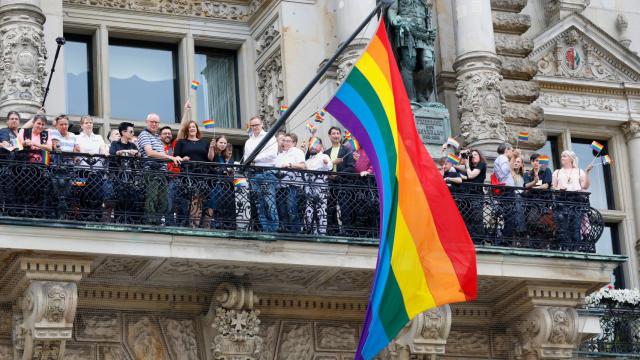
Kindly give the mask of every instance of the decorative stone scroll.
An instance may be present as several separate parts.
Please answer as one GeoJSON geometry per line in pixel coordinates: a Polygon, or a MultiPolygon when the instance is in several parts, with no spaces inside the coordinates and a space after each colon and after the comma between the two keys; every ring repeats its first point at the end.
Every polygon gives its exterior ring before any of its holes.
{"type": "Polygon", "coordinates": [[[402,360],[411,358],[411,355],[427,355],[444,354],[448,336],[450,332],[452,320],[452,313],[449,305],[445,305],[422,313],[413,319],[400,333],[394,342],[387,349],[389,358],[393,360],[402,360]]]}
{"type": "Polygon", "coordinates": [[[521,319],[515,322],[510,329],[514,338],[513,359],[573,359],[573,350],[578,346],[578,315],[576,310],[571,307],[538,306],[521,319]]]}

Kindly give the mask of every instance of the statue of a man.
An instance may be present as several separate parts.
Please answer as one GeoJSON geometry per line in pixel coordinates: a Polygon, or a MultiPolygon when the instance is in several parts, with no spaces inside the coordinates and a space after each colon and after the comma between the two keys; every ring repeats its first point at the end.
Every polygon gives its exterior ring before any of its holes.
{"type": "Polygon", "coordinates": [[[391,28],[393,43],[399,58],[399,66],[409,98],[412,102],[426,103],[434,87],[434,45],[436,32],[431,23],[431,15],[430,6],[426,0],[397,0],[390,6],[387,12],[388,20],[391,28]],[[422,76],[415,76],[423,70],[422,76]]]}

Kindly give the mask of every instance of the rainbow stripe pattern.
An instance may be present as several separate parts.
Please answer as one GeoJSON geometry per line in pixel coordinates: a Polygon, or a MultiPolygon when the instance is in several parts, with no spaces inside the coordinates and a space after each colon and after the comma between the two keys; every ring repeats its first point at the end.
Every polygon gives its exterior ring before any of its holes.
{"type": "Polygon", "coordinates": [[[210,129],[215,127],[216,125],[216,124],[215,120],[211,119],[208,119],[203,121],[203,125],[205,129],[210,129]]]}
{"type": "Polygon", "coordinates": [[[545,155],[541,155],[538,159],[540,165],[549,165],[550,161],[550,159],[549,157],[545,155]]]}
{"type": "Polygon", "coordinates": [[[605,155],[603,158],[603,164],[612,164],[613,162],[613,161],[609,155],[605,155]]]}
{"type": "Polygon", "coordinates": [[[449,303],[473,300],[477,295],[477,279],[475,249],[459,212],[434,162],[426,150],[416,130],[414,119],[405,88],[385,30],[385,22],[381,20],[375,36],[342,85],[326,107],[327,111],[353,133],[369,156],[375,173],[380,197],[380,242],[376,272],[356,359],[373,359],[413,317],[429,309],[449,303]]]}
{"type": "Polygon", "coordinates": [[[449,137],[447,140],[446,145],[451,146],[457,149],[461,146],[460,145],[459,142],[452,137],[449,137]]]}
{"type": "Polygon", "coordinates": [[[447,161],[448,161],[454,165],[459,165],[460,163],[460,158],[454,154],[453,153],[449,153],[447,157],[447,161]]]}
{"type": "Polygon", "coordinates": [[[244,187],[248,187],[249,185],[248,180],[245,178],[237,178],[233,180],[234,187],[239,188],[244,187]]]}
{"type": "Polygon", "coordinates": [[[529,133],[527,132],[519,132],[518,137],[518,141],[528,141],[529,137],[529,133]]]}
{"type": "Polygon", "coordinates": [[[316,112],[315,115],[315,121],[321,123],[325,120],[325,117],[326,113],[324,109],[321,110],[316,112]]]}
{"type": "Polygon", "coordinates": [[[50,165],[51,160],[51,156],[49,151],[45,150],[42,150],[41,159],[41,163],[47,166],[50,165]]]}
{"type": "Polygon", "coordinates": [[[320,142],[319,138],[315,137],[310,138],[309,143],[309,149],[314,149],[320,142]]]}
{"type": "Polygon", "coordinates": [[[194,80],[191,83],[191,87],[193,90],[197,90],[199,88],[200,84],[198,81],[194,80]]]}
{"type": "Polygon", "coordinates": [[[289,107],[286,105],[281,105],[279,109],[279,115],[281,116],[287,111],[289,107]]]}
{"type": "Polygon", "coordinates": [[[590,146],[595,151],[599,153],[604,149],[604,145],[596,141],[593,141],[590,146]]]}

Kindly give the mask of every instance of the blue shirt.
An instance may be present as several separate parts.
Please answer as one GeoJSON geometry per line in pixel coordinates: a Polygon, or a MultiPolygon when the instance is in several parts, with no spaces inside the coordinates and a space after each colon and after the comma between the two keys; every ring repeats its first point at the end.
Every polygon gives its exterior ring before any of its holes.
{"type": "Polygon", "coordinates": [[[497,157],[494,163],[494,172],[499,182],[507,186],[516,186],[511,172],[511,166],[509,160],[506,155],[502,154],[497,157]]]}

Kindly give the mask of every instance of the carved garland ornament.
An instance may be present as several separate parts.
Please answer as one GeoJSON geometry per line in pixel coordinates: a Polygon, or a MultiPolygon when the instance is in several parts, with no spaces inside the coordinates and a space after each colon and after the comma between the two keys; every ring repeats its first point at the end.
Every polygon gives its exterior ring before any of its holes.
{"type": "Polygon", "coordinates": [[[267,127],[276,121],[280,106],[284,104],[284,82],[282,74],[282,61],[279,48],[277,49],[272,56],[268,59],[257,69],[258,75],[258,107],[259,115],[267,127]]]}

